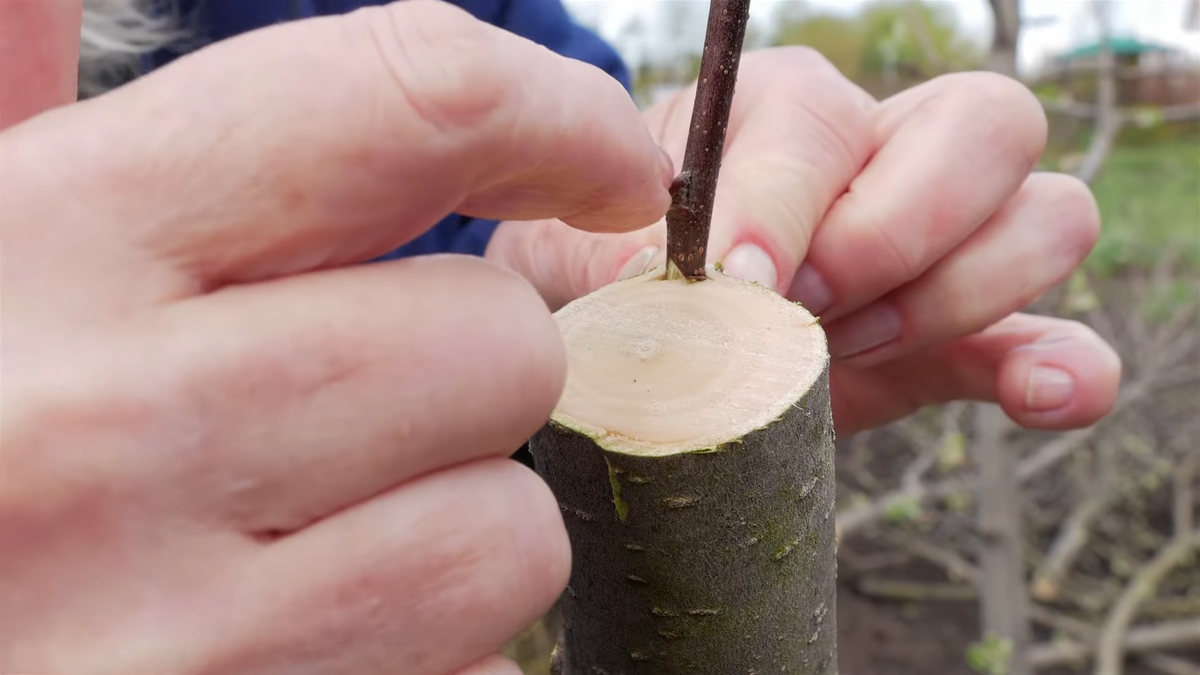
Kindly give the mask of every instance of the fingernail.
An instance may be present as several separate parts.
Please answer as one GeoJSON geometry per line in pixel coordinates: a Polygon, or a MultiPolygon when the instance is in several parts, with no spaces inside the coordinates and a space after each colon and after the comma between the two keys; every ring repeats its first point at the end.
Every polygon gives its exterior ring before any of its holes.
{"type": "Polygon", "coordinates": [[[665,148],[659,145],[660,158],[662,174],[663,184],[665,188],[670,189],[676,175],[673,160],[665,148]]]}
{"type": "Polygon", "coordinates": [[[1034,366],[1030,371],[1027,388],[1025,405],[1029,409],[1035,411],[1047,411],[1062,407],[1069,403],[1073,396],[1075,389],[1074,378],[1067,372],[1059,368],[1044,366],[1034,366]]]}
{"type": "Polygon", "coordinates": [[[622,266],[617,275],[617,280],[624,280],[645,273],[650,267],[659,250],[658,246],[647,246],[636,253],[622,266]]]}
{"type": "Polygon", "coordinates": [[[885,302],[880,302],[856,314],[834,322],[828,331],[831,355],[838,358],[846,358],[874,349],[899,338],[901,333],[902,324],[900,314],[892,304],[885,302]]]}
{"type": "Polygon", "coordinates": [[[761,248],[752,244],[741,244],[728,253],[722,262],[724,274],[746,281],[756,283],[776,291],[778,283],[777,272],[772,258],[761,248]]]}
{"type": "Polygon", "coordinates": [[[788,299],[798,302],[806,309],[813,314],[819,314],[829,308],[832,304],[832,294],[822,275],[809,264],[803,264],[796,273],[787,293],[788,299]]]}

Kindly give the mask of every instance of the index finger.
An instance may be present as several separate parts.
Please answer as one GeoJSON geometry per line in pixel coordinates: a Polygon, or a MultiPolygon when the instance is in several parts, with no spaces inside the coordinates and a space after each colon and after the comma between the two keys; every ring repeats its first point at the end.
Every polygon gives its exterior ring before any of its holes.
{"type": "Polygon", "coordinates": [[[0,132],[48,109],[72,102],[76,96],[82,4],[80,0],[0,0],[0,132]]]}
{"type": "Polygon", "coordinates": [[[108,280],[118,258],[140,263],[132,293],[143,292],[150,274],[171,279],[156,290],[158,299],[190,294],[193,289],[256,281],[364,261],[404,244],[450,213],[515,220],[557,217],[584,229],[616,231],[649,225],[663,214],[670,202],[662,157],[631,98],[618,82],[594,66],[558,55],[534,43],[481,22],[448,3],[412,0],[352,13],[276,26],[211,45],[119,90],[3,140],[0,151],[24,166],[12,177],[14,223],[38,223],[38,232],[72,231],[73,245],[104,246],[108,280]],[[76,209],[63,209],[60,195],[71,193],[76,209]],[[86,227],[80,227],[77,213],[87,213],[86,227]]]}

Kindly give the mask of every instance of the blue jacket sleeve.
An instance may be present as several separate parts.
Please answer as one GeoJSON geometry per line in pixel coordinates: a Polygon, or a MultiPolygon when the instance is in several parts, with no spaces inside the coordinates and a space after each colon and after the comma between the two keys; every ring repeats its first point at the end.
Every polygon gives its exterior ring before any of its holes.
{"type": "Polygon", "coordinates": [[[543,45],[559,54],[595,65],[616,79],[629,91],[631,87],[630,73],[617,52],[595,33],[579,24],[571,18],[560,0],[507,0],[501,27],[543,45]]]}

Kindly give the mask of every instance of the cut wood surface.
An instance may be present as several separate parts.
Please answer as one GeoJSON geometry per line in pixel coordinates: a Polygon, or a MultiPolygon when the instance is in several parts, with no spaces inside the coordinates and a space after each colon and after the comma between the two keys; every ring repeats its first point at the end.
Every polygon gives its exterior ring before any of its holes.
{"type": "Polygon", "coordinates": [[[563,510],[574,553],[571,581],[561,601],[564,623],[555,666],[564,675],[636,673],[791,673],[825,675],[836,672],[835,549],[833,431],[829,397],[829,360],[824,332],[810,313],[767,288],[726,277],[710,268],[706,281],[667,280],[662,269],[606,287],[561,309],[556,316],[567,347],[569,366],[566,388],[550,423],[530,441],[537,469],[554,491],[563,510]]]}

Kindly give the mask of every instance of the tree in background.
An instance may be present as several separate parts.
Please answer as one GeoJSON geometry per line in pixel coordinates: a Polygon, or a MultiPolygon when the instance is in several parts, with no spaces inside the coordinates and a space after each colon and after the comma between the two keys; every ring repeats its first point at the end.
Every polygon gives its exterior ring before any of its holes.
{"type": "Polygon", "coordinates": [[[963,33],[953,9],[945,4],[909,0],[905,2],[879,1],[868,4],[858,13],[849,15],[815,11],[800,3],[782,3],[771,18],[767,42],[772,45],[804,45],[818,50],[845,75],[876,95],[885,96],[924,80],[948,72],[976,68],[982,63],[983,53],[963,33]]]}
{"type": "MultiPolygon", "coordinates": [[[[817,10],[801,2],[779,3],[765,22],[750,24],[745,41],[746,49],[769,46],[804,45],[820,51],[844,75],[878,96],[885,96],[932,77],[949,72],[980,68],[987,54],[964,33],[950,4],[919,0],[875,0],[851,14],[817,10]]],[[[692,81],[698,72],[700,56],[694,41],[676,37],[689,35],[704,24],[706,2],[658,2],[654,21],[630,20],[615,39],[623,53],[635,56],[635,98],[644,105],[655,101],[664,93],[692,81]],[[670,31],[663,36],[651,24],[668,27],[670,31]]]]}

